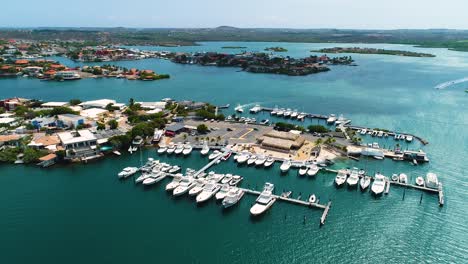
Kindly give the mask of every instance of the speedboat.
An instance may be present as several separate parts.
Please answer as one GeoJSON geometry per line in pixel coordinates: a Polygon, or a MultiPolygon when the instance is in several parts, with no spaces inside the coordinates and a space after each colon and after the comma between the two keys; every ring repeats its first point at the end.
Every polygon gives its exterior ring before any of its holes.
{"type": "Polygon", "coordinates": [[[238,175],[234,175],[233,177],[232,175],[232,179],[229,181],[229,185],[234,186],[236,185],[243,180],[243,177],[242,177],[238,175]]]}
{"type": "Polygon", "coordinates": [[[178,144],[175,149],[174,153],[176,154],[180,154],[182,153],[184,149],[184,145],[180,144],[178,144]]]}
{"type": "Polygon", "coordinates": [[[357,185],[359,181],[359,177],[358,170],[356,167],[355,169],[351,170],[350,176],[347,179],[347,184],[352,187],[357,185]]]}
{"type": "Polygon", "coordinates": [[[209,146],[205,143],[202,148],[200,152],[202,156],[203,155],[207,155],[208,154],[210,150],[209,146]]]}
{"type": "Polygon", "coordinates": [[[360,186],[362,190],[364,190],[369,186],[371,182],[371,178],[368,176],[363,176],[360,180],[360,186]]]}
{"type": "Polygon", "coordinates": [[[258,156],[256,162],[255,160],[255,165],[258,166],[260,166],[264,164],[266,160],[266,157],[264,156],[258,156]]]}
{"type": "Polygon", "coordinates": [[[220,188],[220,186],[213,181],[210,181],[204,186],[202,191],[198,194],[196,198],[196,202],[199,203],[206,201],[212,197],[220,188]]]}
{"type": "Polygon", "coordinates": [[[298,114],[297,119],[299,120],[303,120],[306,116],[307,114],[303,112],[302,112],[298,114]]]}
{"type": "Polygon", "coordinates": [[[167,172],[171,174],[179,172],[181,169],[179,166],[175,165],[176,166],[172,166],[167,172]]]}
{"type": "Polygon", "coordinates": [[[310,176],[314,176],[318,173],[319,169],[319,167],[315,164],[311,164],[313,165],[310,165],[307,171],[307,175],[310,176]]]}
{"type": "Polygon", "coordinates": [[[386,182],[386,177],[379,173],[376,173],[373,184],[372,183],[371,190],[373,194],[378,195],[382,194],[385,188],[386,182]]]}
{"type": "Polygon", "coordinates": [[[291,165],[291,161],[289,160],[285,160],[280,167],[280,169],[282,172],[286,172],[290,169],[291,165]]]}
{"type": "Polygon", "coordinates": [[[252,155],[247,161],[247,165],[251,165],[255,163],[257,159],[257,156],[256,155],[252,155]]]}
{"type": "Polygon", "coordinates": [[[399,175],[397,174],[392,174],[391,179],[391,180],[395,182],[399,182],[399,175]]]}
{"type": "Polygon", "coordinates": [[[402,183],[407,184],[408,182],[408,178],[406,174],[402,173],[399,175],[399,182],[402,183]]]}
{"type": "Polygon", "coordinates": [[[279,109],[276,114],[278,115],[276,116],[283,116],[284,114],[285,109],[279,109]]]}
{"type": "Polygon", "coordinates": [[[263,165],[265,166],[263,167],[269,167],[273,165],[275,161],[275,160],[272,156],[268,156],[263,165]]]}
{"type": "Polygon", "coordinates": [[[271,207],[276,200],[273,195],[274,185],[270,183],[266,183],[263,190],[259,196],[256,200],[256,203],[251,207],[250,212],[253,216],[256,216],[261,214],[271,207]]]}
{"type": "Polygon", "coordinates": [[[168,147],[166,152],[169,154],[170,154],[174,153],[175,149],[175,145],[172,143],[170,143],[168,147]]]}
{"type": "Polygon", "coordinates": [[[290,117],[291,113],[291,109],[288,108],[285,112],[284,110],[284,115],[283,113],[284,117],[290,117]]]}
{"type": "Polygon", "coordinates": [[[215,150],[212,154],[209,155],[209,160],[212,160],[217,158],[222,154],[219,150],[215,150]]]}
{"type": "Polygon", "coordinates": [[[165,191],[170,191],[176,188],[180,183],[182,179],[182,176],[175,176],[171,182],[167,184],[165,188],[167,190],[165,191]]]}
{"type": "Polygon", "coordinates": [[[335,114],[331,114],[327,119],[326,122],[329,124],[333,124],[335,123],[337,119],[335,114]]]}
{"type": "Polygon", "coordinates": [[[189,195],[192,196],[197,195],[202,191],[205,184],[205,181],[201,179],[197,179],[195,182],[195,184],[189,191],[189,195]]]}
{"type": "Polygon", "coordinates": [[[188,191],[193,187],[194,187],[196,183],[195,182],[192,177],[183,177],[179,185],[173,190],[173,194],[174,196],[178,196],[182,195],[188,191]]]}
{"type": "Polygon", "coordinates": [[[229,159],[232,154],[232,153],[233,152],[229,151],[220,159],[223,161],[225,161],[229,159]]]}
{"type": "Polygon", "coordinates": [[[232,177],[233,179],[232,174],[226,174],[221,181],[222,184],[229,184],[229,183],[232,179],[232,177]]]}
{"type": "Polygon", "coordinates": [[[236,187],[231,187],[229,191],[226,195],[222,202],[222,205],[225,207],[223,208],[227,208],[234,205],[243,197],[244,193],[244,191],[236,187]]]}
{"type": "Polygon", "coordinates": [[[426,177],[425,186],[429,188],[437,189],[439,187],[439,183],[437,175],[434,173],[429,172],[429,173],[426,174],[426,177]]]}
{"type": "Polygon", "coordinates": [[[413,136],[407,135],[406,137],[406,141],[409,142],[411,142],[413,140],[413,136]]]}
{"type": "Polygon", "coordinates": [[[309,197],[308,201],[310,202],[308,203],[315,203],[316,202],[316,198],[315,194],[311,194],[309,197]]]}
{"type": "Polygon", "coordinates": [[[193,148],[192,147],[190,144],[185,144],[184,146],[183,153],[182,151],[183,155],[189,155],[192,151],[193,148]]]}
{"type": "Polygon", "coordinates": [[[225,198],[230,189],[230,186],[227,184],[223,184],[225,185],[222,185],[220,189],[216,194],[215,196],[216,200],[221,200],[225,198]]]}
{"type": "Polygon", "coordinates": [[[335,183],[337,186],[341,186],[342,185],[346,182],[347,174],[345,170],[339,170],[336,177],[335,178],[335,183]]]}
{"type": "Polygon", "coordinates": [[[243,152],[238,156],[237,161],[240,165],[241,164],[245,162],[250,158],[250,154],[247,152],[243,152]]]}
{"type": "Polygon", "coordinates": [[[416,184],[419,186],[424,186],[425,182],[423,177],[419,176],[416,178],[416,184]]]}
{"type": "Polygon", "coordinates": [[[308,167],[304,165],[302,166],[301,166],[298,172],[300,176],[304,176],[307,172],[308,171],[308,167]]]}
{"type": "Polygon", "coordinates": [[[127,167],[122,170],[122,171],[118,173],[118,177],[121,178],[126,178],[134,174],[138,171],[138,168],[136,167],[127,167]]]}

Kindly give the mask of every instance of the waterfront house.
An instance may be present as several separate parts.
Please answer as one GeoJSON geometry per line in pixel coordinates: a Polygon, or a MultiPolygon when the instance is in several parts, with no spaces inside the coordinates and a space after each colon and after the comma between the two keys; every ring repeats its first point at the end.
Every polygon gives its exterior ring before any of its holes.
{"type": "Polygon", "coordinates": [[[112,106],[119,108],[121,110],[123,110],[125,108],[125,104],[119,103],[118,104],[115,100],[105,99],[98,99],[100,100],[95,100],[83,102],[79,104],[83,109],[94,108],[100,108],[105,109],[107,105],[112,104],[112,106]]]}
{"type": "Polygon", "coordinates": [[[89,109],[82,110],[80,113],[81,116],[84,117],[91,119],[96,119],[101,117],[109,113],[109,111],[104,109],[98,108],[87,108],[89,109]]]}
{"type": "Polygon", "coordinates": [[[31,124],[34,128],[39,129],[43,128],[48,128],[57,127],[57,119],[56,119],[53,117],[37,117],[31,120],[31,124]]]}
{"type": "Polygon", "coordinates": [[[13,135],[0,135],[0,149],[4,148],[6,146],[11,146],[18,147],[20,144],[21,136],[16,134],[11,134],[13,135]]]}
{"type": "Polygon", "coordinates": [[[39,158],[39,160],[40,162],[36,165],[40,166],[45,167],[43,168],[48,167],[54,164],[55,164],[56,158],[57,160],[57,156],[58,155],[50,153],[52,154],[49,154],[39,158]]]}
{"type": "Polygon", "coordinates": [[[56,116],[58,117],[58,121],[57,126],[62,127],[70,127],[75,128],[81,125],[84,125],[84,119],[82,116],[71,114],[64,114],[56,116]]]}
{"type": "Polygon", "coordinates": [[[87,129],[82,130],[62,132],[57,134],[66,153],[65,159],[85,159],[99,156],[99,148],[97,148],[97,139],[95,135],[91,131],[87,129]]]}
{"type": "Polygon", "coordinates": [[[23,105],[30,100],[22,98],[9,98],[7,99],[0,100],[0,107],[2,107],[6,109],[8,111],[14,111],[18,105],[19,106],[23,105]]]}

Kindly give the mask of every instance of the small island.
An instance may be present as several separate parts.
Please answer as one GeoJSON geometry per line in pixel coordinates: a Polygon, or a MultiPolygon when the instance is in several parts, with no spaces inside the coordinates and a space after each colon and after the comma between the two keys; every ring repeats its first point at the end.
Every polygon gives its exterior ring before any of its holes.
{"type": "Polygon", "coordinates": [[[224,46],[220,48],[224,49],[245,49],[248,47],[240,46],[224,46]]]}
{"type": "Polygon", "coordinates": [[[263,49],[266,51],[283,52],[285,52],[289,51],[285,48],[281,47],[270,47],[263,49]]]}
{"type": "Polygon", "coordinates": [[[330,53],[349,53],[368,54],[372,54],[393,55],[397,56],[418,57],[435,57],[435,55],[431,54],[415,52],[398,50],[391,50],[371,48],[351,47],[335,47],[331,48],[327,48],[316,50],[311,50],[311,52],[330,53]]]}

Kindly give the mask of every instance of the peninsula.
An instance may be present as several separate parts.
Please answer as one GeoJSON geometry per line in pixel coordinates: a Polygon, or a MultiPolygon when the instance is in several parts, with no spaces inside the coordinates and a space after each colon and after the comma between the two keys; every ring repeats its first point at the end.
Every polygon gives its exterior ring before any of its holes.
{"type": "Polygon", "coordinates": [[[393,55],[397,56],[418,57],[434,57],[436,56],[432,54],[415,52],[398,50],[391,50],[371,48],[351,47],[335,47],[331,48],[325,48],[317,50],[311,50],[311,52],[332,53],[347,53],[370,54],[374,54],[393,55]]]}

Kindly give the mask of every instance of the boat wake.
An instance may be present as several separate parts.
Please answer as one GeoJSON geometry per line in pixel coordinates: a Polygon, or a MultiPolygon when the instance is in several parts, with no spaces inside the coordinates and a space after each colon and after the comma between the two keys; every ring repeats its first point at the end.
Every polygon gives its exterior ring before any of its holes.
{"type": "Polygon", "coordinates": [[[442,83],[435,86],[435,89],[444,89],[453,85],[465,82],[468,82],[468,77],[460,79],[459,79],[442,83]]]}

